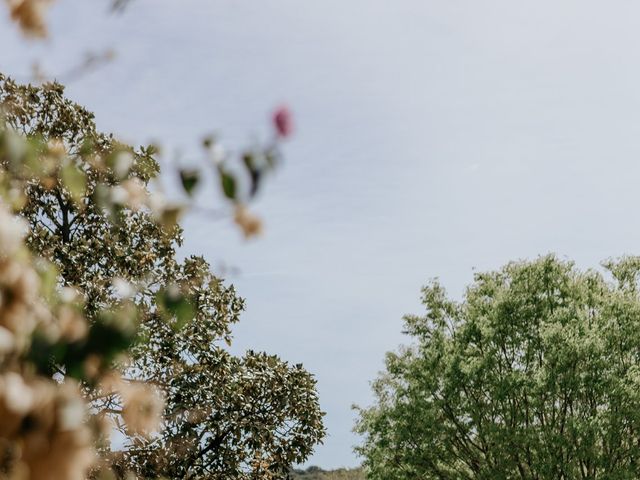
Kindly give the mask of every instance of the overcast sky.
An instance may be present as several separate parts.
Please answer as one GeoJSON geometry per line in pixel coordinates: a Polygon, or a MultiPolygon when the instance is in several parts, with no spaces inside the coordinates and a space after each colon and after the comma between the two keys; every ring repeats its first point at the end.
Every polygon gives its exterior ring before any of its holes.
{"type": "MultiPolygon", "coordinates": [[[[370,403],[369,382],[383,366],[384,353],[402,343],[402,314],[420,312],[420,286],[436,276],[458,297],[476,270],[495,268],[512,259],[529,258],[549,252],[576,260],[581,267],[596,267],[603,258],[640,252],[640,191],[640,1],[542,0],[517,2],[507,0],[134,0],[123,15],[107,15],[107,1],[59,0],[51,10],[52,39],[43,45],[24,43],[4,17],[0,24],[0,71],[26,80],[36,59],[48,73],[64,72],[79,62],[85,52],[115,48],[117,60],[69,84],[68,95],[96,113],[99,127],[135,144],[161,139],[167,151],[181,150],[188,159],[204,132],[219,131],[231,150],[266,132],[270,109],[285,101],[295,113],[297,133],[286,148],[286,164],[269,183],[257,208],[267,222],[266,234],[256,242],[244,243],[236,230],[202,215],[187,218],[183,254],[202,253],[215,267],[223,262],[242,270],[230,278],[249,305],[235,332],[235,351],[260,348],[305,366],[317,376],[329,436],[309,463],[327,467],[355,466],[352,403],[370,403]]],[[[202,192],[200,201],[215,206],[219,201],[213,189],[202,192]]]]}

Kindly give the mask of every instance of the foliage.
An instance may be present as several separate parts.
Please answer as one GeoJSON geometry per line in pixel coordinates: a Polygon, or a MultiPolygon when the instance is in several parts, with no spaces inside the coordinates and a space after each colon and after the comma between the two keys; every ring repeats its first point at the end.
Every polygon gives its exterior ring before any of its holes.
{"type": "Polygon", "coordinates": [[[580,271],[571,263],[548,256],[532,262],[512,262],[499,271],[477,274],[461,303],[448,300],[442,287],[436,282],[422,290],[426,315],[405,317],[406,332],[414,344],[386,357],[386,370],[373,384],[377,404],[361,411],[356,430],[365,436],[359,450],[369,479],[478,479],[637,478],[640,474],[640,337],[639,258],[628,258],[605,264],[614,281],[595,271],[580,271]]]}
{"type": "MultiPolygon", "coordinates": [[[[48,36],[48,28],[46,18],[46,11],[55,0],[7,0],[6,2],[11,18],[17,25],[24,36],[35,38],[44,38],[48,36]]],[[[111,0],[113,10],[123,9],[130,0],[111,0]]]]}
{"type": "MultiPolygon", "coordinates": [[[[144,479],[167,475],[177,478],[283,478],[292,462],[302,462],[324,435],[314,380],[300,365],[292,366],[273,356],[251,352],[235,358],[223,346],[231,340],[230,325],[237,321],[244,304],[234,291],[212,275],[204,258],[192,257],[180,262],[175,255],[183,234],[176,222],[181,209],[167,202],[157,191],[149,194],[148,185],[160,173],[153,146],[135,149],[97,131],[91,113],[65,98],[61,85],[24,86],[0,76],[0,104],[4,113],[0,162],[5,181],[4,196],[29,224],[27,243],[32,252],[55,265],[52,288],[63,286],[77,299],[78,325],[85,325],[81,312],[90,322],[85,328],[77,327],[73,339],[35,335],[29,357],[45,376],[55,372],[63,378],[79,380],[97,418],[110,419],[127,439],[125,450],[103,458],[105,464],[112,464],[119,476],[131,470],[144,479]],[[155,419],[163,412],[161,433],[153,434],[155,419]],[[128,358],[118,355],[127,349],[128,358]]],[[[273,145],[262,151],[251,150],[243,155],[249,172],[261,170],[260,159],[268,158],[271,166],[278,153],[273,145]]],[[[181,171],[181,178],[186,194],[191,195],[198,178],[196,173],[181,171]]],[[[229,198],[237,209],[244,208],[237,191],[229,198]]],[[[227,170],[219,160],[213,166],[219,173],[227,170]]],[[[209,138],[204,145],[208,152],[216,147],[209,138]]],[[[109,442],[102,442],[102,454],[109,452],[109,442]]],[[[252,193],[258,180],[252,175],[252,193]]]]}
{"type": "MultiPolygon", "coordinates": [[[[161,473],[171,478],[284,478],[292,462],[304,462],[322,433],[321,420],[313,381],[300,365],[292,367],[275,357],[260,353],[249,352],[242,358],[232,357],[221,348],[200,353],[197,363],[176,360],[168,377],[167,413],[165,417],[165,426],[159,438],[147,443],[137,444],[125,453],[124,466],[135,465],[135,470],[141,478],[152,478],[161,473]]],[[[198,350],[197,344],[190,347],[190,351],[198,350]]]]}
{"type": "Polygon", "coordinates": [[[131,425],[151,420],[142,408],[154,394],[146,385],[139,388],[146,395],[135,398],[127,394],[132,390],[127,385],[114,379],[113,361],[132,344],[136,335],[138,312],[133,303],[126,299],[111,303],[96,313],[90,324],[83,315],[84,302],[75,289],[61,284],[55,264],[33,255],[23,242],[29,226],[24,219],[17,218],[13,213],[25,205],[25,194],[34,182],[58,187],[67,197],[71,197],[81,175],[69,174],[69,166],[61,161],[59,145],[49,144],[37,135],[29,139],[7,126],[4,117],[0,117],[0,255],[0,476],[12,479],[84,479],[89,467],[94,464],[96,442],[103,441],[110,429],[101,415],[89,415],[85,395],[94,393],[99,386],[111,385],[111,390],[122,396],[127,415],[126,421],[131,425]]]}
{"type": "Polygon", "coordinates": [[[364,480],[364,474],[360,468],[352,469],[347,469],[325,470],[315,466],[311,466],[304,470],[297,469],[291,472],[290,475],[291,480],[364,480]]]}

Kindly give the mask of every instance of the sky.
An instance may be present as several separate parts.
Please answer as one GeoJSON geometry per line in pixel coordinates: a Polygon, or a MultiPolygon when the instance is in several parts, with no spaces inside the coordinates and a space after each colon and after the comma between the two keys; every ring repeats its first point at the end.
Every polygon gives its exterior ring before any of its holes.
{"type": "MultiPolygon", "coordinates": [[[[498,268],[506,262],[553,252],[587,269],[607,258],[640,253],[639,191],[640,165],[640,3],[633,0],[539,0],[533,1],[487,0],[134,0],[122,14],[109,14],[107,0],[58,0],[50,10],[51,39],[43,43],[24,42],[4,16],[0,21],[0,71],[27,81],[34,61],[53,76],[65,73],[88,53],[114,48],[116,60],[70,82],[67,95],[95,112],[99,128],[135,145],[160,140],[166,152],[180,152],[185,161],[198,158],[197,145],[204,134],[216,131],[231,152],[266,134],[271,110],[284,102],[295,112],[296,134],[284,149],[286,162],[270,180],[255,208],[267,222],[264,236],[247,243],[229,223],[198,214],[186,218],[184,254],[203,254],[216,269],[229,264],[240,271],[227,277],[247,300],[247,311],[235,329],[234,351],[264,350],[303,365],[316,376],[329,436],[307,463],[329,468],[356,465],[353,404],[368,405],[372,400],[369,383],[383,367],[384,353],[407,341],[402,335],[402,315],[421,312],[420,287],[437,276],[453,297],[460,298],[476,271],[498,268]]],[[[199,203],[215,208],[221,204],[218,194],[211,188],[200,191],[199,203]]]]}

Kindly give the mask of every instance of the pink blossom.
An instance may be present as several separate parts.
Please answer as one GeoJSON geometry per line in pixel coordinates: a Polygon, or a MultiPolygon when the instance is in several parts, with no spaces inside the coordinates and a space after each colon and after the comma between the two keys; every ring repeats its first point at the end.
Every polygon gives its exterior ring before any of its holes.
{"type": "Polygon", "coordinates": [[[293,128],[293,124],[292,115],[289,109],[285,106],[281,106],[274,111],[273,118],[273,122],[277,132],[280,137],[285,138],[292,134],[293,128]]]}

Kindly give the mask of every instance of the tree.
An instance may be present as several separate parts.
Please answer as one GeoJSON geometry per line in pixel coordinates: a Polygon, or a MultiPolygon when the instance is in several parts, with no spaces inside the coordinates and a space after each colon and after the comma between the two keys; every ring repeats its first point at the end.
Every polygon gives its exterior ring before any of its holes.
{"type": "MultiPolygon", "coordinates": [[[[162,433],[150,436],[147,421],[133,422],[122,392],[101,388],[88,395],[97,411],[108,414],[128,440],[124,449],[111,457],[117,474],[124,476],[131,470],[143,479],[167,475],[172,478],[284,478],[292,462],[302,462],[325,434],[313,377],[299,365],[292,366],[272,355],[250,352],[242,357],[233,357],[223,346],[231,341],[231,324],[237,321],[244,305],[233,289],[215,277],[202,257],[191,257],[179,262],[175,253],[181,242],[182,231],[176,222],[177,209],[148,193],[147,186],[160,172],[153,147],[135,149],[96,131],[92,113],[63,97],[64,87],[54,83],[40,87],[19,85],[0,76],[0,104],[5,114],[5,129],[36,139],[58,152],[60,162],[53,167],[66,182],[50,182],[34,176],[16,195],[15,203],[30,227],[27,243],[34,253],[48,259],[58,267],[62,284],[76,289],[82,296],[86,318],[94,322],[102,312],[132,298],[139,320],[137,339],[120,368],[131,397],[146,396],[136,386],[148,384],[157,386],[165,400],[162,433]]],[[[66,366],[79,349],[61,349],[42,344],[39,353],[60,374],[73,375],[90,384],[87,372],[106,368],[106,364],[83,362],[81,371],[70,371],[66,366]]],[[[251,179],[253,192],[260,177],[256,157],[274,160],[275,148],[269,145],[260,155],[248,151],[242,158],[251,179]]],[[[239,198],[235,179],[218,163],[224,193],[235,203],[239,198]]],[[[192,192],[194,176],[189,172],[180,172],[186,194],[192,192]]],[[[159,408],[151,401],[144,406],[148,411],[159,408]]]]}
{"type": "MultiPolygon", "coordinates": [[[[23,243],[28,225],[14,214],[24,203],[24,193],[32,182],[38,181],[46,185],[57,185],[66,192],[76,191],[78,175],[60,158],[58,145],[49,145],[37,137],[26,137],[5,126],[4,113],[0,108],[0,255],[0,477],[13,479],[83,480],[94,461],[96,443],[110,430],[97,415],[89,416],[86,399],[81,394],[92,394],[108,380],[114,390],[124,394],[127,390],[124,384],[114,380],[113,360],[127,348],[135,337],[137,310],[130,300],[123,299],[98,312],[89,325],[83,314],[83,303],[74,290],[59,283],[55,265],[31,254],[23,243]],[[66,374],[64,378],[52,378],[52,359],[56,360],[55,367],[66,374]],[[82,377],[85,381],[81,387],[79,381],[82,377]]],[[[145,412],[146,398],[127,395],[123,406],[128,412],[126,420],[132,426],[148,420],[150,416],[145,412]]]]}
{"type": "Polygon", "coordinates": [[[291,478],[293,480],[364,480],[364,474],[360,468],[350,469],[346,469],[342,468],[329,471],[323,469],[316,466],[311,466],[304,470],[297,469],[293,471],[291,478]]]}
{"type": "Polygon", "coordinates": [[[495,272],[477,274],[461,303],[450,301],[437,281],[422,290],[426,315],[405,317],[405,328],[414,343],[386,357],[386,371],[373,383],[376,405],[361,410],[356,429],[365,439],[357,451],[364,457],[369,479],[555,479],[638,478],[640,471],[640,257],[630,257],[605,265],[613,280],[594,270],[580,271],[571,263],[547,256],[531,262],[514,262],[495,272]]]}

